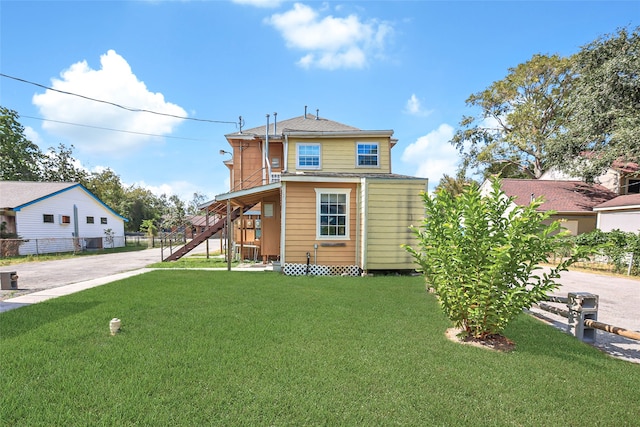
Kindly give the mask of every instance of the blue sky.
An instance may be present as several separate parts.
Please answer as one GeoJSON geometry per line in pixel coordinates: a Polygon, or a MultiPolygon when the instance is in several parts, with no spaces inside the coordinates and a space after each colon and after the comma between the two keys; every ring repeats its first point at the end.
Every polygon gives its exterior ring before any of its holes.
{"type": "Polygon", "coordinates": [[[127,110],[55,92],[0,76],[0,104],[17,111],[29,137],[44,150],[62,143],[75,146],[74,155],[89,171],[109,167],[119,174],[124,184],[147,187],[158,193],[177,194],[188,202],[195,191],[211,197],[228,190],[228,172],[218,151],[229,148],[223,134],[234,132],[240,115],[248,128],[266,124],[266,114],[277,112],[278,121],[302,115],[306,106],[323,117],[367,130],[393,129],[399,142],[392,151],[392,172],[429,178],[432,189],[444,173],[454,174],[459,155],[448,143],[462,116],[477,113],[464,104],[468,96],[505,77],[509,70],[538,53],[572,55],[584,45],[621,27],[640,25],[640,2],[520,1],[391,1],[295,2],[271,0],[199,1],[0,1],[0,72],[42,85],[134,108],[150,110],[203,121],[196,121],[127,110]]]}

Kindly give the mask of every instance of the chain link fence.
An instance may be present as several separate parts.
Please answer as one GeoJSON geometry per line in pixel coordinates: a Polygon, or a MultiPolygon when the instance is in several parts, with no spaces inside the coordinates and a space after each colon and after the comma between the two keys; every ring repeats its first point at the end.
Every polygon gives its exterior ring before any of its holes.
{"type": "Polygon", "coordinates": [[[125,236],[101,236],[103,237],[63,238],[46,238],[24,239],[0,239],[0,257],[8,257],[28,255],[39,255],[55,253],[74,253],[86,251],[122,247],[126,245],[125,236]]]}

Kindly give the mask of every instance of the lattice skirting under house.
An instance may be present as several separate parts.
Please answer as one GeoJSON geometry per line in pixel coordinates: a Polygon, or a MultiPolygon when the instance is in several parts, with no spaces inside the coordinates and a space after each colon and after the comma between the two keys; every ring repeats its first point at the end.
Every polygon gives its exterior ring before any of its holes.
{"type": "Polygon", "coordinates": [[[361,271],[359,267],[354,265],[343,265],[337,266],[315,265],[312,264],[308,265],[304,264],[284,263],[283,272],[286,275],[291,275],[298,276],[303,275],[326,276],[361,276],[361,271]],[[308,272],[306,271],[308,266],[308,272]]]}

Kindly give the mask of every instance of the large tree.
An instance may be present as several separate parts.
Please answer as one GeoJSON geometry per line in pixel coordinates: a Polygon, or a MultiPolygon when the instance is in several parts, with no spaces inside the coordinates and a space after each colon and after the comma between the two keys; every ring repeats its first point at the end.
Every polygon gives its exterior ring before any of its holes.
{"type": "Polygon", "coordinates": [[[573,78],[570,59],[555,55],[551,56],[536,54],[529,61],[509,69],[508,75],[504,79],[494,82],[484,91],[471,95],[466,101],[467,105],[481,110],[475,117],[467,116],[463,118],[451,142],[463,155],[462,170],[474,173],[481,173],[485,176],[494,174],[505,177],[520,177],[539,178],[546,169],[547,146],[560,135],[565,124],[564,106],[573,78]]]}
{"type": "Polygon", "coordinates": [[[83,185],[101,200],[113,209],[120,213],[125,214],[124,205],[125,207],[125,190],[119,176],[111,168],[107,168],[99,172],[94,172],[88,176],[82,181],[83,185]]]}
{"type": "Polygon", "coordinates": [[[561,169],[573,175],[582,177],[589,181],[599,175],[615,161],[640,162],[640,26],[632,30],[621,29],[615,34],[603,37],[583,47],[579,53],[575,55],[575,70],[577,74],[568,104],[570,117],[566,124],[566,134],[550,147],[550,160],[561,169]]]}
{"type": "Polygon", "coordinates": [[[56,148],[50,147],[48,152],[43,156],[42,163],[42,180],[53,182],[83,182],[89,175],[87,171],[81,166],[79,161],[73,157],[73,153],[74,145],[68,147],[61,143],[56,148]]]}
{"type": "Polygon", "coordinates": [[[0,180],[27,181],[39,181],[41,178],[41,171],[40,166],[43,156],[42,152],[37,145],[32,142],[26,137],[24,127],[18,122],[19,116],[16,111],[0,106],[0,180]]]}
{"type": "Polygon", "coordinates": [[[147,220],[147,225],[144,230],[149,228],[149,221],[155,225],[156,229],[166,208],[162,199],[154,195],[150,190],[136,186],[132,186],[125,191],[125,198],[124,215],[130,220],[126,224],[127,231],[144,231],[142,226],[147,220]]]}

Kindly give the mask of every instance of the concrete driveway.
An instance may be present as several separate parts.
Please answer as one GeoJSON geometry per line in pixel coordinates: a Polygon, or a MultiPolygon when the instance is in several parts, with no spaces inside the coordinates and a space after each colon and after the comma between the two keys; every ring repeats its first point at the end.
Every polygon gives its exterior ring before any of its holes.
{"type": "MultiPolygon", "coordinates": [[[[569,292],[587,292],[598,295],[598,321],[618,327],[633,331],[640,332],[640,278],[631,278],[575,271],[563,272],[559,281],[561,287],[556,291],[552,292],[552,295],[566,297],[569,292]]],[[[640,364],[640,341],[629,339],[613,334],[597,330],[596,335],[596,341],[595,346],[616,357],[640,364]]],[[[543,320],[562,330],[566,330],[567,319],[533,307],[530,311],[543,320]]]]}
{"type": "MultiPolygon", "coordinates": [[[[16,271],[19,277],[18,282],[18,290],[0,290],[0,301],[4,301],[28,294],[72,284],[109,277],[141,269],[151,264],[162,261],[160,248],[137,251],[76,257],[62,260],[37,262],[18,264],[12,266],[0,267],[0,271],[16,271]]],[[[220,239],[210,239],[209,244],[210,253],[220,251],[220,239]]],[[[203,243],[192,251],[189,255],[206,253],[206,245],[203,243]]],[[[164,255],[168,255],[166,248],[164,255]]]]}

